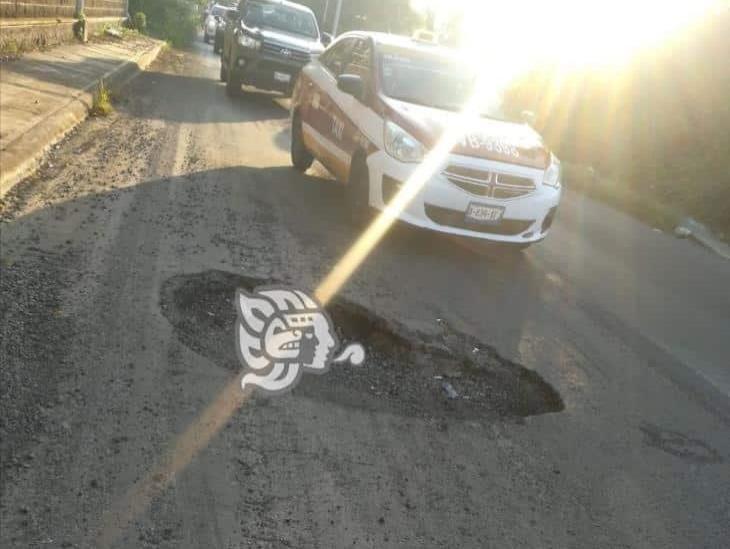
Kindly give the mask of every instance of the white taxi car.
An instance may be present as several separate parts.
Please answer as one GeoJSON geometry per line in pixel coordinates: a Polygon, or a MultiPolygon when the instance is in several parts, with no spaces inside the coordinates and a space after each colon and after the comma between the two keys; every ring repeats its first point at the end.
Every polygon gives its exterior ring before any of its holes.
{"type": "MultiPolygon", "coordinates": [[[[450,126],[460,120],[460,110],[471,95],[475,80],[473,72],[461,61],[456,51],[403,37],[373,33],[358,32],[341,35],[324,53],[304,68],[293,92],[291,157],[295,167],[304,172],[316,158],[340,181],[347,183],[349,201],[354,214],[370,207],[383,210],[450,126]]],[[[547,149],[542,139],[527,123],[508,121],[498,107],[490,107],[472,123],[440,167],[398,217],[407,223],[435,231],[511,244],[521,248],[544,239],[553,222],[561,196],[561,173],[559,160],[547,149]]]]}

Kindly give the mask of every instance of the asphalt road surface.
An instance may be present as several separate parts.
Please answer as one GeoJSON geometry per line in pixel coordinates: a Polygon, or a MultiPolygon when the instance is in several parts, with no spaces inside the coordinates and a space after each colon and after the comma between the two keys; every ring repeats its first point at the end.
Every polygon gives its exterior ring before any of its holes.
{"type": "Polygon", "coordinates": [[[253,93],[232,101],[217,80],[218,60],[202,43],[186,54],[170,51],[120,94],[114,116],[89,120],[55,149],[40,172],[16,188],[2,205],[2,349],[0,425],[2,440],[1,546],[6,547],[167,547],[172,548],[309,547],[598,547],[721,548],[730,537],[730,264],[689,242],[676,240],[589,200],[568,194],[550,238],[516,258],[482,246],[396,226],[332,301],[331,312],[343,339],[361,340],[369,355],[364,367],[337,366],[324,376],[306,376],[292,393],[279,398],[242,398],[231,383],[241,371],[235,357],[233,291],[261,283],[284,282],[309,290],[316,287],[358,236],[343,210],[343,191],[316,165],[305,177],[289,168],[287,112],[271,96],[253,93]]]}

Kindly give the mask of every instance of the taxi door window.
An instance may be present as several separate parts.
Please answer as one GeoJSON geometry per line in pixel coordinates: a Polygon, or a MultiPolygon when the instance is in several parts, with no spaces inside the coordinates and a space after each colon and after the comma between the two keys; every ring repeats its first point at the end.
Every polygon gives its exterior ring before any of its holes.
{"type": "Polygon", "coordinates": [[[366,90],[369,90],[372,76],[372,49],[370,41],[366,39],[358,39],[354,45],[348,63],[343,69],[342,74],[350,74],[360,76],[364,84],[366,90]]]}
{"type": "Polygon", "coordinates": [[[321,56],[320,57],[320,61],[336,79],[342,72],[349,62],[355,39],[348,38],[350,39],[344,39],[335,45],[321,56]]]}
{"type": "Polygon", "coordinates": [[[358,39],[353,48],[348,61],[342,72],[344,74],[351,74],[360,76],[367,83],[371,77],[372,71],[372,49],[369,40],[362,39],[358,39]]]}

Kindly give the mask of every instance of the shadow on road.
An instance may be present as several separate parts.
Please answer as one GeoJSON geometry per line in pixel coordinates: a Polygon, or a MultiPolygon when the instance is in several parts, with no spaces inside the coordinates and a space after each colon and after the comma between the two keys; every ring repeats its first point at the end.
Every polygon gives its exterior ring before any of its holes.
{"type": "Polygon", "coordinates": [[[271,94],[247,91],[234,98],[227,96],[224,85],[219,81],[208,78],[162,72],[144,72],[122,91],[116,104],[118,109],[139,118],[157,119],[171,122],[205,124],[230,124],[271,120],[281,120],[287,118],[288,113],[273,101],[279,97],[271,94]]]}
{"type": "MultiPolygon", "coordinates": [[[[3,237],[4,255],[20,261],[29,253],[20,234],[74,235],[74,242],[47,238],[37,246],[55,255],[109,230],[109,212],[127,203],[112,249],[130,249],[129,235],[166,234],[175,240],[180,234],[186,235],[175,255],[182,271],[190,261],[215,269],[233,265],[255,265],[282,280],[292,280],[294,275],[309,281],[322,280],[358,237],[362,228],[352,225],[345,203],[344,187],[329,179],[301,174],[286,166],[267,168],[237,167],[200,171],[180,176],[143,182],[130,187],[104,191],[58,203],[5,223],[3,237]],[[290,266],[282,262],[282,248],[297,250],[296,263],[290,266]],[[75,220],[98,219],[94,224],[74,226],[75,220]]],[[[495,344],[509,358],[517,357],[523,326],[538,299],[545,279],[526,255],[500,254],[471,244],[467,246],[453,238],[396,223],[344,287],[356,286],[393,304],[392,311],[414,311],[412,320],[433,322],[438,317],[450,319],[457,328],[495,344]],[[428,309],[427,318],[418,318],[428,309]]],[[[153,238],[160,247],[167,236],[153,238]]]]}

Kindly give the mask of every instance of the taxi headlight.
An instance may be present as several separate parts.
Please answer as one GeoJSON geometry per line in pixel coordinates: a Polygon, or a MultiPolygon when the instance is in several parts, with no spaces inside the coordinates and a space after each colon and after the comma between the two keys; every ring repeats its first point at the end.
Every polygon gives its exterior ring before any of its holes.
{"type": "Polygon", "coordinates": [[[554,155],[551,155],[551,162],[549,166],[545,171],[543,179],[543,184],[550,187],[556,188],[560,188],[561,184],[561,171],[562,173],[560,162],[554,155]]]}
{"type": "Polygon", "coordinates": [[[425,147],[415,138],[395,123],[390,121],[386,121],[384,139],[385,149],[388,154],[399,161],[411,163],[418,163],[422,161],[425,155],[425,147]]]}

